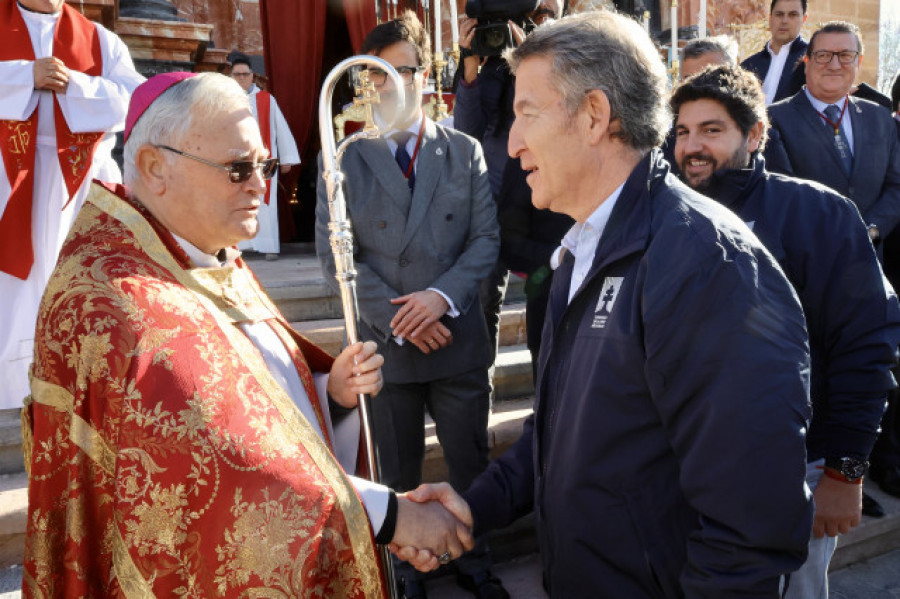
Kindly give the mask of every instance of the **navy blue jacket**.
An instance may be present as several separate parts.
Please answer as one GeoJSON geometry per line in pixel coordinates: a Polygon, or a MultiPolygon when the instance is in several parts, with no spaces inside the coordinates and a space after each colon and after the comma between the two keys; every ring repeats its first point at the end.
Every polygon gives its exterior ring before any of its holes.
{"type": "Polygon", "coordinates": [[[553,597],[777,597],[780,575],[796,569],[804,562],[812,521],[812,504],[805,491],[805,432],[810,414],[808,399],[809,360],[803,315],[797,297],[775,261],[733,213],[687,188],[669,173],[667,164],[656,150],[642,160],[629,177],[613,211],[584,283],[567,306],[573,259],[569,254],[554,276],[540,355],[535,414],[525,422],[522,438],[464,493],[475,518],[476,533],[506,524],[534,508],[545,580],[553,597]]]}
{"type": "MultiPolygon", "coordinates": [[[[799,91],[805,84],[805,65],[803,61],[808,43],[799,35],[791,44],[788,57],[781,75],[774,99],[775,102],[793,95],[799,91]]],[[[771,64],[771,56],[766,45],[763,49],[749,57],[741,63],[741,67],[754,73],[762,84],[765,79],[771,64]]]]}
{"type": "Polygon", "coordinates": [[[895,349],[900,341],[900,307],[893,289],[886,284],[864,224],[855,205],[825,186],[766,172],[763,157],[755,156],[749,169],[720,171],[714,174],[706,194],[734,211],[753,231],[777,260],[797,291],[806,316],[812,365],[811,388],[813,416],[807,440],[808,461],[829,457],[838,458],[847,456],[866,460],[874,444],[888,393],[895,385],[891,370],[895,362],[895,349]]]}

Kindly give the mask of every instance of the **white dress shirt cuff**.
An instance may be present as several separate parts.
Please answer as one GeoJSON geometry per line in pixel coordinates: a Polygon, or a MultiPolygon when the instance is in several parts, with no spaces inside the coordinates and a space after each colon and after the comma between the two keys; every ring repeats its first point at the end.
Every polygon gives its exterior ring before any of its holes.
{"type": "Polygon", "coordinates": [[[377,536],[384,522],[387,513],[389,498],[391,491],[388,487],[354,476],[349,476],[351,482],[360,496],[364,505],[372,527],[375,536],[377,536]]]}

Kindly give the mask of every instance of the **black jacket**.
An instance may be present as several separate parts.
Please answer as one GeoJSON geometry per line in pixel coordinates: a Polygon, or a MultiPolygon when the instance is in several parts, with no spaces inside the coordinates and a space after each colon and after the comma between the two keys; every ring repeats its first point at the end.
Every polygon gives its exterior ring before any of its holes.
{"type": "Polygon", "coordinates": [[[756,156],[748,169],[720,171],[714,174],[707,194],[735,212],[753,231],[778,261],[799,295],[806,317],[812,364],[811,391],[813,416],[807,440],[808,462],[827,456],[837,458],[848,456],[866,460],[874,443],[888,393],[895,385],[891,370],[895,362],[894,351],[900,341],[900,307],[893,289],[886,284],[863,222],[855,205],[825,186],[766,172],[763,158],[756,156]]]}
{"type": "Polygon", "coordinates": [[[535,508],[545,581],[553,598],[776,597],[780,575],[797,569],[805,560],[812,519],[812,503],[804,490],[809,360],[803,315],[795,293],[772,257],[734,214],[686,187],[672,176],[656,151],[635,167],[620,194],[583,285],[567,305],[573,260],[569,253],[554,276],[540,354],[535,413],[525,423],[522,438],[473,483],[464,495],[471,507],[477,532],[504,525],[535,508]]]}
{"type": "MultiPolygon", "coordinates": [[[[808,43],[799,35],[791,44],[788,57],[781,75],[774,100],[775,102],[795,94],[805,85],[805,65],[803,61],[808,43]]],[[[768,43],[763,49],[749,57],[741,63],[741,67],[753,72],[762,84],[765,79],[771,64],[771,56],[767,48],[768,43]]]]}

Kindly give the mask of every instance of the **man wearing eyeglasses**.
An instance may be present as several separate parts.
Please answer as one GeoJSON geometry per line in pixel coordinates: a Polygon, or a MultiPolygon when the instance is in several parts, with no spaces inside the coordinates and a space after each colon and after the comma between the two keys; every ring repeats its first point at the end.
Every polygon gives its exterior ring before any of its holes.
{"type": "MultiPolygon", "coordinates": [[[[374,428],[382,466],[382,481],[398,491],[414,489],[421,481],[424,446],[424,413],[426,408],[433,419],[453,486],[463,491],[488,465],[487,421],[491,402],[488,372],[493,355],[477,289],[496,263],[499,249],[498,225],[481,146],[468,136],[430,121],[423,112],[421,98],[430,65],[430,44],[425,30],[412,11],[373,29],[362,43],[362,53],[379,56],[396,69],[404,81],[404,90],[397,90],[379,68],[369,70],[382,101],[376,106],[376,120],[395,124],[382,138],[357,141],[348,145],[342,161],[349,218],[353,224],[361,339],[375,341],[384,357],[385,388],[373,406],[374,428]],[[398,115],[394,98],[404,93],[404,111],[398,115]]],[[[462,584],[484,599],[509,597],[498,580],[490,575],[487,548],[480,540],[475,550],[456,562],[462,584]]],[[[319,177],[316,235],[317,251],[328,283],[338,290],[328,231],[329,215],[324,181],[319,177]]],[[[403,594],[409,599],[426,597],[422,577],[404,562],[396,569],[403,594]]]]}
{"type": "MultiPolygon", "coordinates": [[[[238,56],[233,60],[231,75],[249,96],[253,113],[259,124],[264,145],[272,157],[278,159],[280,174],[287,174],[293,166],[301,163],[297,146],[290,129],[274,97],[269,93],[256,86],[249,58],[245,56],[238,56]]],[[[241,242],[237,247],[242,250],[250,249],[265,254],[267,260],[276,260],[280,251],[280,242],[278,218],[278,176],[279,172],[275,172],[271,179],[267,180],[265,197],[258,214],[259,231],[253,239],[241,242]]]]}
{"type": "MultiPolygon", "coordinates": [[[[873,103],[849,95],[862,61],[863,49],[857,26],[843,22],[829,22],[812,36],[806,59],[807,87],[792,97],[770,107],[770,141],[765,153],[767,166],[774,171],[819,182],[854,201],[862,216],[885,272],[895,289],[900,287],[900,233],[897,228],[900,223],[900,140],[888,109],[873,103]]],[[[870,478],[879,482],[885,491],[900,496],[900,448],[883,435],[872,452],[870,478]]],[[[882,425],[883,430],[897,427],[889,415],[897,412],[889,409],[882,425]]],[[[879,508],[871,505],[863,511],[871,515],[884,514],[879,508]]],[[[892,396],[891,403],[898,401],[892,396]]]]}
{"type": "Polygon", "coordinates": [[[295,333],[265,294],[233,246],[254,235],[265,183],[278,166],[264,147],[246,95],[233,80],[219,74],[166,73],[152,78],[135,91],[125,125],[124,172],[128,187],[94,185],[62,251],[39,313],[31,397],[24,411],[26,463],[30,470],[28,523],[23,588],[25,596],[283,596],[360,598],[385,596],[386,582],[380,573],[374,544],[393,542],[430,551],[423,557],[437,567],[436,554],[457,557],[472,544],[468,530],[438,506],[429,511],[382,486],[353,477],[359,440],[357,395],[379,393],[383,360],[371,341],[346,347],[336,359],[295,333]],[[415,533],[429,535],[423,544],[415,533]]]}

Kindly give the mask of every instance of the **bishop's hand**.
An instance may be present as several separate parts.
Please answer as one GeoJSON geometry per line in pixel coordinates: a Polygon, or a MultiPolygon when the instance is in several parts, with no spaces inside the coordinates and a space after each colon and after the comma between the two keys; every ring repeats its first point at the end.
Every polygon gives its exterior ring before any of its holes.
{"type": "Polygon", "coordinates": [[[358,342],[348,346],[340,353],[333,363],[327,383],[327,390],[332,399],[340,405],[346,408],[357,407],[359,393],[374,396],[381,390],[383,383],[381,368],[384,362],[384,357],[377,353],[377,344],[371,340],[364,343],[358,342]]]}
{"type": "Polygon", "coordinates": [[[451,514],[440,502],[434,501],[420,503],[410,500],[407,495],[398,495],[398,510],[396,530],[390,546],[391,551],[400,558],[410,562],[413,566],[422,571],[430,571],[441,565],[437,557],[449,554],[449,559],[456,559],[465,551],[474,548],[474,541],[470,527],[451,514]]]}

